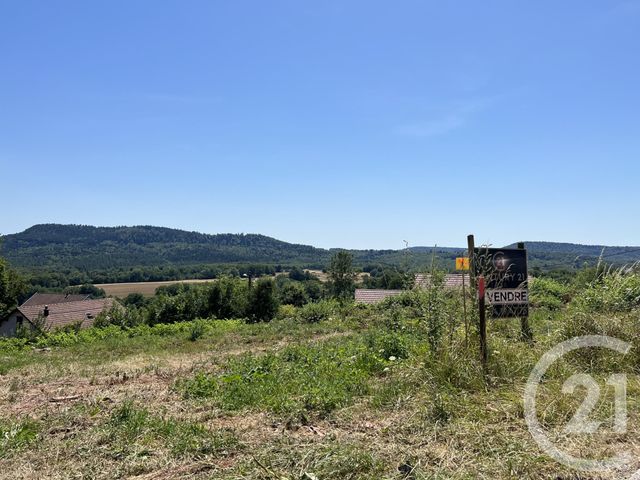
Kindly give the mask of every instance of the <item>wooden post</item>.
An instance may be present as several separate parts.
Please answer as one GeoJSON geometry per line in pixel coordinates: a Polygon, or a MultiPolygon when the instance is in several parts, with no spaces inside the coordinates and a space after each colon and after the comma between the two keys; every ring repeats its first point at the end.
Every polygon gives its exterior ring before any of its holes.
{"type": "MultiPolygon", "coordinates": [[[[529,323],[528,315],[520,317],[521,329],[521,337],[523,341],[529,342],[533,342],[533,332],[529,323]]],[[[520,242],[516,245],[518,249],[525,249],[525,245],[524,242],[520,242]]],[[[527,277],[528,279],[528,274],[527,277]]]]}
{"type": "MultiPolygon", "coordinates": [[[[468,248],[469,266],[469,275],[470,291],[472,292],[470,297],[473,305],[473,293],[475,290],[475,275],[474,264],[475,260],[474,257],[475,243],[473,234],[469,234],[467,237],[468,248]]],[[[467,343],[467,329],[465,332],[465,347],[467,343]]],[[[465,306],[465,321],[466,319],[466,304],[465,306]]]]}
{"type": "Polygon", "coordinates": [[[470,234],[467,238],[468,244],[468,249],[470,273],[470,286],[473,292],[474,288],[475,290],[474,265],[475,261],[474,256],[475,244],[474,239],[474,235],[470,234]]]}
{"type": "Polygon", "coordinates": [[[486,370],[488,359],[487,332],[485,304],[485,280],[483,275],[478,276],[478,293],[479,315],[479,325],[480,347],[481,358],[483,366],[486,370]]]}
{"type": "Polygon", "coordinates": [[[462,270],[462,282],[463,304],[463,312],[465,332],[465,349],[469,348],[468,347],[468,320],[466,304],[466,297],[465,276],[465,272],[466,271],[462,270]]]}

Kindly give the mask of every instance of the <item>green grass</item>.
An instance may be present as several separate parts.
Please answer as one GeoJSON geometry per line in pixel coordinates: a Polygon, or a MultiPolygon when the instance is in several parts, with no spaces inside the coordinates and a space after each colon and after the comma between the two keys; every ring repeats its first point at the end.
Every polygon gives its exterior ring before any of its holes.
{"type": "Polygon", "coordinates": [[[227,455],[239,448],[239,441],[232,432],[225,430],[212,431],[201,424],[163,416],[153,415],[146,408],[138,406],[131,400],[127,400],[113,411],[105,425],[103,438],[100,443],[111,445],[113,455],[120,457],[134,454],[138,455],[151,454],[154,445],[161,444],[170,451],[173,456],[180,458],[187,456],[194,458],[209,456],[227,455]]]}
{"type": "Polygon", "coordinates": [[[18,422],[4,421],[0,421],[0,458],[30,446],[37,441],[41,426],[38,422],[27,418],[18,422]]]}
{"type": "Polygon", "coordinates": [[[248,354],[228,360],[220,373],[198,372],[193,378],[179,382],[178,387],[187,398],[202,398],[211,399],[217,407],[231,411],[246,409],[264,409],[275,413],[306,418],[308,414],[326,415],[335,410],[350,404],[354,399],[370,393],[372,379],[383,377],[389,366],[408,356],[407,340],[400,335],[376,331],[356,338],[343,338],[325,341],[319,344],[289,346],[277,352],[269,352],[262,355],[248,354]]]}
{"type": "MultiPolygon", "coordinates": [[[[0,383],[0,466],[25,478],[125,478],[152,472],[158,478],[217,478],[225,480],[402,479],[617,478],[619,472],[588,475],[563,467],[545,455],[534,442],[524,421],[523,388],[534,365],[550,347],[575,334],[607,333],[632,342],[635,348],[625,359],[607,352],[577,352],[562,359],[547,372],[538,397],[540,423],[570,451],[604,458],[620,445],[640,458],[634,436],[640,420],[638,309],[595,310],[580,300],[565,306],[553,301],[532,310],[535,343],[522,342],[518,320],[489,320],[489,364],[485,370],[480,364],[475,329],[470,330],[466,343],[459,299],[442,297],[443,317],[439,336],[433,337],[433,322],[424,318],[420,296],[409,295],[379,307],[336,307],[326,316],[307,318],[291,309],[270,325],[200,320],[167,326],[88,333],[86,338],[52,342],[50,352],[31,351],[30,347],[0,347],[0,364],[5,366],[0,383]],[[603,389],[592,417],[605,421],[611,417],[614,405],[611,389],[604,386],[609,374],[621,369],[629,375],[629,433],[567,438],[561,432],[583,398],[583,390],[572,396],[562,392],[563,382],[575,373],[591,373],[603,389]],[[59,403],[51,402],[52,397],[76,394],[77,399],[59,403]]],[[[589,294],[607,300],[606,281],[592,286],[589,294]]],[[[544,295],[554,294],[547,284],[544,295]]]]}
{"type": "Polygon", "coordinates": [[[269,345],[281,340],[340,332],[349,330],[349,325],[334,321],[311,325],[303,325],[291,319],[276,321],[270,324],[248,324],[235,320],[199,320],[151,326],[143,325],[127,329],[114,326],[83,330],[78,333],[56,333],[38,340],[37,344],[30,344],[21,339],[0,339],[0,376],[5,375],[14,370],[34,365],[45,365],[50,369],[60,372],[66,371],[71,363],[78,362],[87,366],[93,366],[124,359],[129,356],[144,354],[162,357],[167,355],[186,354],[220,350],[232,346],[269,345]]]}

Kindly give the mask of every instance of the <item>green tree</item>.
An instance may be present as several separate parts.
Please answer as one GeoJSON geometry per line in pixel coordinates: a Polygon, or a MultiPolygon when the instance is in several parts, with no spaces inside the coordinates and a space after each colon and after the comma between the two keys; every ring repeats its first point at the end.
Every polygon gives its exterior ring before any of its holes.
{"type": "Polygon", "coordinates": [[[288,275],[288,276],[291,280],[302,281],[309,280],[310,278],[310,274],[299,267],[293,266],[295,267],[292,267],[288,275]]]}
{"type": "Polygon", "coordinates": [[[26,292],[26,284],[16,271],[10,268],[8,264],[4,259],[0,257],[0,319],[6,315],[17,306],[21,296],[26,292]]]}
{"type": "Polygon", "coordinates": [[[285,284],[280,290],[280,294],[279,296],[282,304],[289,305],[293,305],[297,307],[300,307],[308,302],[307,294],[303,285],[299,282],[290,282],[285,284]]]}
{"type": "Polygon", "coordinates": [[[80,294],[89,295],[93,299],[102,298],[106,298],[106,293],[103,289],[99,288],[92,284],[85,284],[80,286],[68,287],[64,289],[64,293],[73,294],[80,294]]]}
{"type": "Polygon", "coordinates": [[[333,296],[341,301],[353,298],[355,287],[356,274],[353,268],[353,258],[351,253],[346,251],[337,251],[331,258],[330,265],[328,270],[330,287],[333,296]]]}
{"type": "Polygon", "coordinates": [[[131,293],[126,296],[123,300],[123,304],[128,307],[133,307],[140,308],[145,306],[148,302],[144,295],[140,293],[134,292],[136,293],[131,293]]]}
{"type": "Polygon", "coordinates": [[[317,301],[321,299],[323,295],[323,285],[320,281],[316,280],[311,280],[304,282],[304,286],[305,290],[307,296],[310,301],[317,301]]]}
{"type": "Polygon", "coordinates": [[[240,318],[244,316],[247,306],[247,298],[248,292],[246,283],[236,278],[223,277],[212,285],[209,290],[207,302],[207,310],[206,315],[222,319],[240,318]]]}
{"type": "Polygon", "coordinates": [[[250,322],[266,322],[271,320],[277,315],[279,304],[276,294],[275,283],[270,279],[260,279],[249,293],[249,301],[247,311],[247,316],[250,322]]]}

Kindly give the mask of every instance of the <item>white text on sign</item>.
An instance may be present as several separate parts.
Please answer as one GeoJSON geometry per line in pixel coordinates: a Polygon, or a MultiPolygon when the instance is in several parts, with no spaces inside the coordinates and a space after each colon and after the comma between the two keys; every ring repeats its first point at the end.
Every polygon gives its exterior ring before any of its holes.
{"type": "Polygon", "coordinates": [[[499,305],[497,304],[507,305],[528,304],[528,290],[524,289],[486,289],[486,298],[488,303],[492,305],[499,305]]]}

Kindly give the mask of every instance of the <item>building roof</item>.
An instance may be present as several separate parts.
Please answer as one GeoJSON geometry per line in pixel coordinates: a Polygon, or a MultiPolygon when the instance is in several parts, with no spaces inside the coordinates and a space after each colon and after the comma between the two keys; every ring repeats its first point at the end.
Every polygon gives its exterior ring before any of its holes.
{"type": "Polygon", "coordinates": [[[85,294],[71,294],[49,293],[39,293],[35,293],[20,306],[20,307],[38,305],[49,305],[61,303],[81,301],[89,299],[89,295],[85,294]]]}
{"type": "Polygon", "coordinates": [[[355,301],[359,303],[372,304],[378,303],[386,298],[399,295],[399,294],[403,293],[403,290],[395,290],[373,289],[355,289],[355,301]]]}
{"type": "MultiPolygon", "coordinates": [[[[102,298],[104,299],[86,300],[56,303],[48,305],[49,314],[46,317],[44,329],[49,330],[54,330],[81,321],[84,328],[92,325],[95,318],[98,314],[110,308],[114,305],[114,300],[110,298],[102,298]]],[[[44,315],[45,305],[32,305],[28,306],[22,305],[17,309],[29,322],[34,323],[39,315],[44,315]]]]}
{"type": "MultiPolygon", "coordinates": [[[[461,288],[463,285],[463,275],[464,275],[464,281],[467,286],[470,285],[470,279],[469,274],[462,274],[454,273],[456,274],[445,274],[443,284],[445,288],[461,288]]],[[[431,282],[431,274],[417,274],[415,278],[415,286],[419,288],[428,288],[431,282]]]]}

